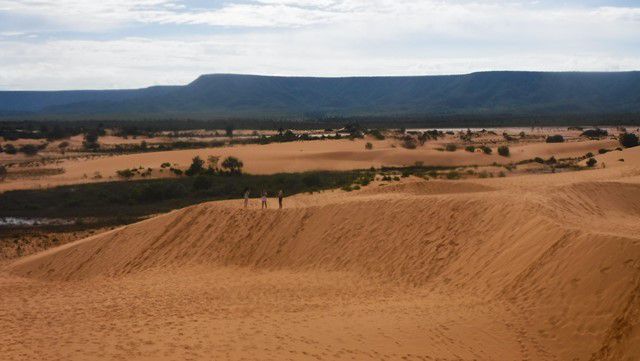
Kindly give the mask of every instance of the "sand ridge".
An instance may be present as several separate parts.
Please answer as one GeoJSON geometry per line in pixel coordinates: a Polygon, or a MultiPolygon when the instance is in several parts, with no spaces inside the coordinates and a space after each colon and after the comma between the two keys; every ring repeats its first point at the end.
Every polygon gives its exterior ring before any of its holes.
{"type": "Polygon", "coordinates": [[[509,360],[632,360],[640,358],[640,305],[640,179],[634,159],[636,148],[622,152],[628,160],[624,166],[569,173],[462,181],[427,181],[412,179],[384,186],[376,182],[357,192],[334,191],[286,198],[285,210],[242,209],[241,201],[210,202],[182,209],[13,262],[0,271],[1,294],[0,326],[10,331],[3,337],[0,352],[12,359],[206,359],[212,357],[219,359],[509,360]]]}

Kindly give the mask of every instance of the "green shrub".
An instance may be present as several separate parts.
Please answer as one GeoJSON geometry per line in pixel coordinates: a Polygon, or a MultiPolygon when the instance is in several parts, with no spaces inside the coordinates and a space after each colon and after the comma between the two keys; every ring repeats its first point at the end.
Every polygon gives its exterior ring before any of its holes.
{"type": "Polygon", "coordinates": [[[596,139],[607,136],[608,132],[605,130],[598,128],[594,128],[596,129],[589,129],[584,131],[581,135],[589,138],[596,139]]]}
{"type": "Polygon", "coordinates": [[[467,152],[473,152],[471,153],[475,152],[475,148],[476,150],[475,146],[473,146],[469,145],[471,146],[466,146],[465,149],[467,152]]]}
{"type": "Polygon", "coordinates": [[[561,135],[553,135],[547,137],[546,140],[547,143],[560,143],[564,142],[564,137],[561,135]]]}
{"type": "Polygon", "coordinates": [[[619,137],[619,141],[622,146],[626,148],[628,148],[638,146],[639,142],[639,139],[637,135],[632,133],[621,133],[619,137]]]}
{"type": "Polygon", "coordinates": [[[481,148],[484,153],[488,155],[492,154],[492,149],[490,147],[486,146],[482,146],[481,148]]]}
{"type": "Polygon", "coordinates": [[[125,170],[120,170],[116,171],[116,174],[120,177],[125,179],[129,179],[133,177],[134,177],[135,173],[130,169],[123,169],[125,170]]]}
{"type": "Polygon", "coordinates": [[[510,155],[510,150],[508,146],[503,146],[505,145],[498,147],[497,152],[498,150],[498,154],[505,157],[509,157],[510,155]]]}
{"type": "Polygon", "coordinates": [[[27,144],[22,146],[21,146],[19,150],[22,154],[23,153],[28,156],[34,156],[38,153],[39,149],[38,147],[32,144],[27,144]]]}
{"type": "Polygon", "coordinates": [[[407,135],[407,136],[404,137],[403,140],[402,146],[407,149],[416,149],[417,147],[417,141],[412,137],[407,135]]]}

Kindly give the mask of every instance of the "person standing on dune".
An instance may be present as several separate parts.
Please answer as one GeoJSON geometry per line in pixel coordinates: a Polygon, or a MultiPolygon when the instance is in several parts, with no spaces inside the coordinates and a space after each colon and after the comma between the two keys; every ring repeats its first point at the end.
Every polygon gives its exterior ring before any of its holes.
{"type": "Polygon", "coordinates": [[[283,203],[284,193],[282,189],[280,191],[279,189],[278,195],[279,209],[282,209],[283,207],[283,203]]]}
{"type": "Polygon", "coordinates": [[[263,190],[262,193],[261,203],[261,207],[262,209],[266,209],[267,207],[267,194],[266,190],[263,190]]]}
{"type": "Polygon", "coordinates": [[[250,195],[250,189],[248,188],[246,188],[244,194],[244,207],[245,209],[248,208],[249,199],[250,195]]]}

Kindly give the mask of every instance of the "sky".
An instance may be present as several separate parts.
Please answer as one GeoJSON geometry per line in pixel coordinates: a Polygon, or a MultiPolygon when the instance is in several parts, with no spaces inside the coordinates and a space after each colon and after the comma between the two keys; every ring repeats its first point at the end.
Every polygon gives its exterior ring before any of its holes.
{"type": "Polygon", "coordinates": [[[108,89],[187,84],[202,74],[231,73],[300,76],[419,75],[454,74],[496,70],[570,71],[611,71],[640,70],[640,1],[589,0],[583,1],[526,1],[504,0],[487,1],[441,0],[179,0],[0,0],[0,90],[108,89]]]}

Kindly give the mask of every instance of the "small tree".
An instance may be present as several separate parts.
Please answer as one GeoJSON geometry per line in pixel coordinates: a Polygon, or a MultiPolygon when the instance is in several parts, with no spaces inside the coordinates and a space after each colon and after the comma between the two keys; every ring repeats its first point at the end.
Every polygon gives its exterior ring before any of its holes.
{"type": "Polygon", "coordinates": [[[619,137],[619,141],[622,146],[626,148],[634,147],[639,145],[639,139],[637,135],[632,133],[621,133],[619,137]]]}
{"type": "Polygon", "coordinates": [[[231,138],[233,137],[234,127],[233,125],[227,125],[225,129],[225,132],[227,137],[231,138]]]}
{"type": "Polygon", "coordinates": [[[229,173],[234,174],[240,174],[242,173],[242,169],[244,165],[242,161],[235,157],[231,156],[230,156],[225,159],[224,160],[221,165],[223,169],[227,169],[229,173]]]}
{"type": "Polygon", "coordinates": [[[89,150],[94,150],[100,147],[98,142],[99,136],[98,132],[94,131],[90,131],[85,134],[83,144],[84,147],[89,150]]]}
{"type": "Polygon", "coordinates": [[[506,157],[509,157],[510,155],[510,150],[508,146],[499,146],[497,150],[499,155],[506,157]]]}
{"type": "Polygon", "coordinates": [[[374,149],[373,148],[373,144],[369,142],[368,141],[365,145],[365,149],[370,150],[374,149]]]}
{"type": "Polygon", "coordinates": [[[207,159],[208,167],[213,170],[217,170],[220,157],[218,156],[211,155],[207,157],[207,159]]]}
{"type": "Polygon", "coordinates": [[[197,156],[192,159],[192,163],[189,168],[184,173],[188,176],[192,176],[200,174],[203,171],[204,167],[204,161],[198,156],[197,156]]]}

